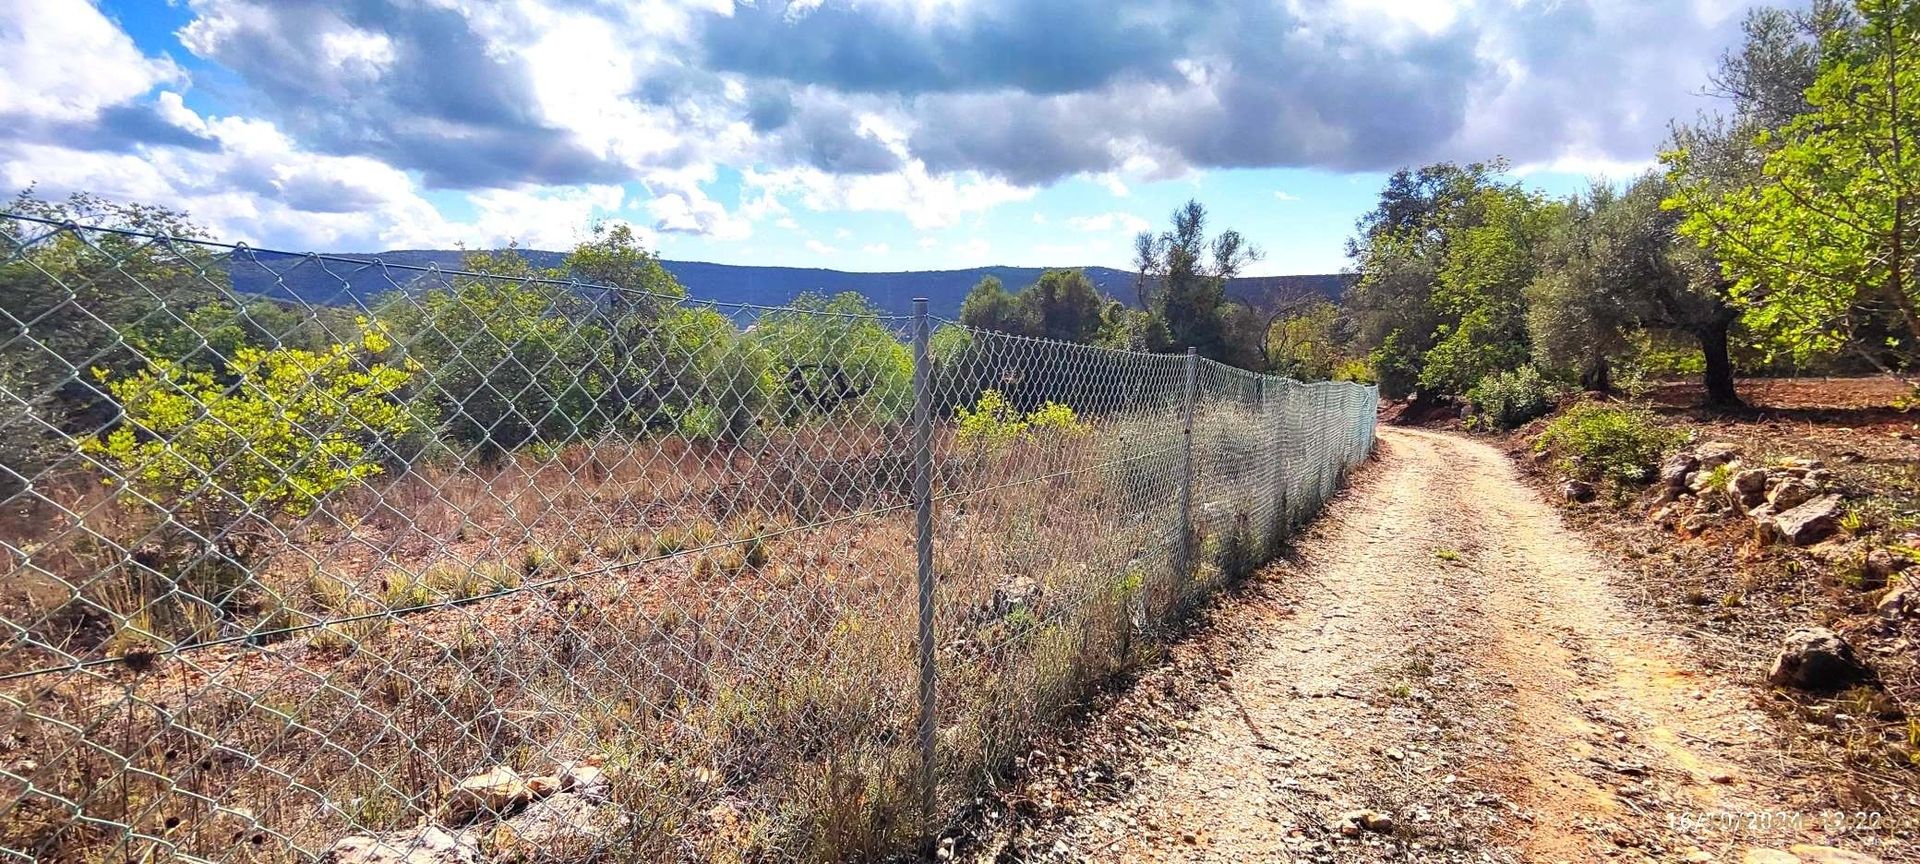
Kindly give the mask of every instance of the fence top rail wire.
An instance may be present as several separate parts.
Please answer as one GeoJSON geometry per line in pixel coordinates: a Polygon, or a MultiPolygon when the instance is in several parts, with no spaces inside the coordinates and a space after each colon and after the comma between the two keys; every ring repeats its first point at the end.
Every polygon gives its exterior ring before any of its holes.
{"type": "MultiPolygon", "coordinates": [[[[1185,355],[1181,353],[1148,352],[1116,347],[1090,344],[972,327],[957,320],[936,315],[929,315],[930,322],[952,327],[972,336],[984,336],[996,340],[1024,344],[1039,348],[1053,348],[1071,351],[1162,360],[1175,363],[1183,362],[1185,355]]],[[[1298,387],[1352,387],[1364,389],[1372,386],[1352,381],[1303,381],[1290,377],[1253,371],[1201,356],[1196,358],[1203,367],[1216,373],[1230,374],[1268,382],[1279,382],[1298,387]]]]}
{"type": "MultiPolygon", "coordinates": [[[[110,234],[161,243],[170,248],[180,245],[224,250],[236,256],[249,256],[235,259],[263,267],[283,286],[282,273],[271,269],[277,263],[260,259],[264,255],[288,258],[286,270],[305,261],[319,262],[324,272],[344,284],[346,280],[324,265],[331,264],[352,265],[361,270],[396,271],[421,275],[506,281],[521,284],[606,292],[623,296],[658,300],[675,304],[768,313],[792,313],[863,320],[909,322],[913,316],[885,314],[877,315],[788,306],[712,300],[664,294],[607,283],[529,275],[507,274],[386,261],[377,256],[357,257],[336,253],[296,252],[265,247],[135,229],[78,223],[0,210],[0,220],[35,224],[54,229],[34,237],[6,236],[15,254],[64,232],[76,235],[87,233],[110,234]]],[[[308,309],[314,308],[314,304],[290,292],[291,300],[308,309]]],[[[387,279],[398,291],[407,288],[401,280],[387,279]]],[[[355,298],[355,305],[365,311],[366,307],[355,298]]],[[[288,299],[260,294],[269,299],[288,299]]],[[[227,287],[235,294],[247,293],[227,287]]]]}

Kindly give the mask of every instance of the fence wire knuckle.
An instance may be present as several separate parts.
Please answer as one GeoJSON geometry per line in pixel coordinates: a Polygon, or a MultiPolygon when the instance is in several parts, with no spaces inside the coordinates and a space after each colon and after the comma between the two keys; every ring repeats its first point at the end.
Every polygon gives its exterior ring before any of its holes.
{"type": "Polygon", "coordinates": [[[1284,380],[1188,356],[1146,354],[975,330],[927,314],[887,315],[855,296],[797,298],[790,307],[716,303],[492,259],[487,272],[293,253],[0,213],[0,833],[0,861],[839,860],[885,856],[923,844],[1091,687],[1142,661],[1194,604],[1271,557],[1373,448],[1374,388],[1284,380]]]}

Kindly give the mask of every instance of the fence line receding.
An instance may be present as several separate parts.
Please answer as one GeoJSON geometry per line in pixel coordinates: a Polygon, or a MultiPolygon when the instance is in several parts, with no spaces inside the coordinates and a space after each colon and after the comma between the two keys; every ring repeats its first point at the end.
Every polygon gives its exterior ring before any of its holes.
{"type": "Polygon", "coordinates": [[[430,852],[440,860],[849,860],[914,849],[1091,686],[1147,656],[1183,609],[1271,556],[1373,446],[1374,389],[1261,376],[1191,356],[1144,354],[976,331],[925,315],[887,316],[852,297],[800,297],[788,308],[720,304],[591,284],[498,258],[491,274],[296,255],[0,214],[0,859],[27,861],[377,861],[430,852]]]}

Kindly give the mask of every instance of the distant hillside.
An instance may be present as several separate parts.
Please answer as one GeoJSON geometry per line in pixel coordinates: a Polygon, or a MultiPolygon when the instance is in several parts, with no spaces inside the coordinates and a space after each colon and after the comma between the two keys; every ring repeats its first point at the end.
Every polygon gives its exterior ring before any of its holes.
{"type": "MultiPolygon", "coordinates": [[[[698,300],[778,306],[805,292],[836,293],[855,290],[889,313],[907,314],[915,297],[927,297],[935,317],[956,318],[965,295],[980,279],[993,274],[1010,288],[1023,288],[1034,283],[1047,268],[994,266],[954,270],[868,273],[809,268],[728,265],[702,262],[666,261],[661,262],[698,300]]],[[[368,298],[430,278],[414,268],[458,269],[463,252],[457,250],[400,250],[368,254],[337,255],[363,264],[258,252],[257,261],[236,261],[230,266],[235,286],[243,291],[325,305],[367,302],[368,298]]],[[[1229,294],[1266,310],[1309,294],[1337,299],[1350,277],[1331,274],[1240,278],[1229,283],[1229,294]]],[[[1132,304],[1135,300],[1135,273],[1109,268],[1088,266],[1084,270],[1101,292],[1132,304]]],[[[522,251],[536,267],[556,267],[564,253],[533,250],[522,251]]]]}

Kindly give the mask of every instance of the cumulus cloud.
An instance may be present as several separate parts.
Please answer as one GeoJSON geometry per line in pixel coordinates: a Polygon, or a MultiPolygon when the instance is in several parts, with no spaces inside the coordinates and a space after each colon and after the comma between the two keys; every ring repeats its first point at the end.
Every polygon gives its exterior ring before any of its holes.
{"type": "Polygon", "coordinates": [[[1079,172],[1106,180],[1125,167],[1157,177],[1196,168],[1286,165],[1376,171],[1420,160],[1506,154],[1524,164],[1583,149],[1612,159],[1645,153],[1658,141],[1670,117],[1689,115],[1714,50],[1733,33],[1741,5],[1485,0],[1412,4],[1373,0],[1167,4],[1145,0],[994,0],[930,5],[863,0],[829,0],[800,9],[765,3],[702,19],[697,35],[708,67],[790,87],[823,89],[852,101],[888,98],[908,120],[910,155],[936,172],[972,170],[1020,184],[1046,183],[1079,172]]]}
{"type": "Polygon", "coordinates": [[[1110,212],[1089,216],[1071,217],[1066,221],[1069,226],[1078,230],[1093,233],[1106,233],[1119,232],[1131,235],[1148,229],[1151,225],[1147,220],[1132,213],[1120,212],[1110,212]]]}
{"type": "Polygon", "coordinates": [[[1751,0],[1700,3],[1498,0],[1223,0],[1172,4],[1151,0],[648,0],[618,4],[595,0],[184,0],[190,18],[166,52],[140,46],[89,0],[0,0],[0,171],[10,180],[147,191],[162,203],[203,202],[222,218],[309,236],[416,236],[425,231],[491,233],[472,219],[450,224],[426,201],[442,189],[538,217],[604,215],[602,201],[644,212],[651,230],[741,240],[759,223],[795,224],[791,209],[896,213],[918,231],[942,229],[1076,175],[1125,198],[1131,184],[1217,168],[1289,166],[1347,171],[1504,154],[1525,168],[1630,164],[1647,159],[1673,116],[1691,116],[1707,69],[1751,0]],[[185,108],[196,82],[168,53],[222,70],[218,117],[185,108]],[[740,174],[738,205],[717,190],[722,165],[740,174]],[[634,202],[604,191],[625,185],[648,196],[634,202]]]}

